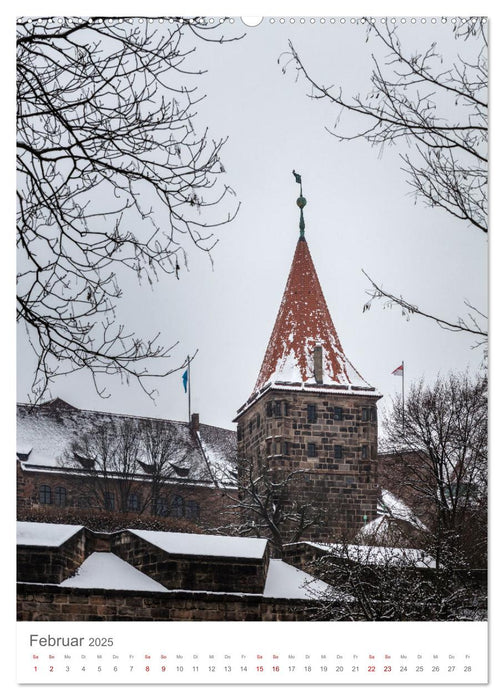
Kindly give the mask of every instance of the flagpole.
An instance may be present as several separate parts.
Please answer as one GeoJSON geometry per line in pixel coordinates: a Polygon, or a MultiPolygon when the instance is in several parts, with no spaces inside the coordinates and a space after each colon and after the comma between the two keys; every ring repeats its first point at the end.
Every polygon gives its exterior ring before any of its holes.
{"type": "Polygon", "coordinates": [[[405,365],[404,360],[402,360],[402,369],[403,367],[402,376],[402,415],[403,431],[403,435],[404,437],[405,427],[405,412],[404,391],[404,385],[405,365]]]}
{"type": "Polygon", "coordinates": [[[191,422],[191,390],[190,369],[190,365],[191,363],[190,356],[187,356],[187,368],[188,376],[187,374],[188,382],[188,419],[189,425],[191,422]]]}

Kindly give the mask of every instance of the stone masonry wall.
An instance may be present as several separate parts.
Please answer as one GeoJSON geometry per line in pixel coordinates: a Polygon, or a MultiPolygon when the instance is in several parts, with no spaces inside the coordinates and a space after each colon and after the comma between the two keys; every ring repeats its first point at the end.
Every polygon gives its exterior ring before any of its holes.
{"type": "Polygon", "coordinates": [[[376,469],[377,443],[376,396],[285,390],[274,389],[266,392],[238,418],[238,451],[241,473],[244,468],[243,463],[266,464],[280,474],[302,469],[303,474],[292,481],[291,498],[311,503],[316,510],[325,511],[319,522],[303,535],[307,538],[332,541],[345,537],[352,537],[364,523],[376,517],[377,500],[376,469]],[[308,405],[315,406],[315,419],[309,420],[308,405]],[[341,409],[341,419],[336,418],[335,408],[341,409]],[[341,446],[341,458],[337,455],[336,446],[341,446]],[[310,455],[309,449],[314,450],[314,456],[310,455]]]}
{"type": "Polygon", "coordinates": [[[184,592],[165,592],[107,591],[96,589],[59,588],[53,585],[41,586],[19,583],[17,596],[18,612],[17,620],[24,621],[206,621],[292,621],[306,619],[308,603],[283,599],[269,599],[258,595],[240,596],[229,594],[212,594],[184,592]]]}
{"type": "Polygon", "coordinates": [[[238,591],[250,593],[259,593],[263,591],[267,574],[268,560],[267,547],[263,559],[211,557],[167,553],[130,532],[122,532],[114,538],[111,551],[145,574],[171,589],[180,589],[218,591],[238,591]]]}
{"type": "Polygon", "coordinates": [[[86,543],[86,532],[84,528],[75,534],[59,547],[17,546],[17,580],[30,582],[59,583],[74,574],[75,570],[80,566],[88,554],[86,543]]]}

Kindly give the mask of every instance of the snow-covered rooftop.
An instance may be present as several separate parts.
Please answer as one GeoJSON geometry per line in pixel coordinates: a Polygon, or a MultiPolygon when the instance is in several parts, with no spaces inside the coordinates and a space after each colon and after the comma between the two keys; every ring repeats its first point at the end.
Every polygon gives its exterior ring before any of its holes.
{"type": "MultiPolygon", "coordinates": [[[[233,472],[236,468],[236,435],[234,431],[202,424],[198,435],[194,434],[188,424],[184,422],[149,418],[79,409],[59,399],[55,399],[36,406],[18,403],[17,452],[18,458],[25,469],[95,470],[100,473],[99,459],[93,467],[93,458],[97,457],[92,438],[102,430],[118,433],[130,427],[141,435],[142,429],[154,429],[170,446],[167,460],[172,466],[167,468],[165,476],[176,481],[181,480],[210,485],[235,485],[233,472]]],[[[139,441],[135,473],[138,478],[147,478],[149,471],[148,451],[139,441]]],[[[121,470],[123,465],[108,464],[107,471],[121,470]]]]}
{"type": "Polygon", "coordinates": [[[378,504],[378,513],[391,516],[394,518],[407,521],[419,529],[427,531],[428,529],[415,515],[412,509],[399,498],[394,495],[386,489],[382,489],[380,498],[378,504]]]}
{"type": "Polygon", "coordinates": [[[79,531],[83,529],[81,525],[59,524],[17,521],[17,544],[24,546],[58,547],[79,531]]]}
{"type": "Polygon", "coordinates": [[[379,546],[350,544],[346,545],[340,544],[308,543],[326,552],[362,564],[369,565],[412,566],[420,568],[435,568],[435,560],[429,555],[422,550],[409,548],[379,546]]]}
{"type": "Polygon", "coordinates": [[[280,307],[253,393],[260,391],[266,384],[297,383],[302,385],[309,381],[314,381],[314,367],[313,358],[314,348],[319,345],[322,349],[322,370],[321,385],[332,388],[353,386],[371,388],[345,356],[322,291],[306,240],[300,237],[297,244],[289,275],[280,307]]]}
{"type": "Polygon", "coordinates": [[[315,579],[304,572],[278,559],[271,559],[269,563],[269,567],[264,590],[264,596],[274,598],[312,599],[318,595],[323,596],[330,590],[330,586],[319,579],[315,579]]]}
{"type": "Polygon", "coordinates": [[[165,593],[168,589],[111,552],[94,552],[86,558],[73,576],[68,578],[58,585],[65,587],[88,588],[98,588],[114,590],[160,591],[165,593]]]}
{"type": "Polygon", "coordinates": [[[267,540],[258,538],[234,537],[156,531],[139,530],[131,529],[130,532],[168,553],[177,554],[216,557],[245,558],[260,559],[264,556],[267,540]]]}

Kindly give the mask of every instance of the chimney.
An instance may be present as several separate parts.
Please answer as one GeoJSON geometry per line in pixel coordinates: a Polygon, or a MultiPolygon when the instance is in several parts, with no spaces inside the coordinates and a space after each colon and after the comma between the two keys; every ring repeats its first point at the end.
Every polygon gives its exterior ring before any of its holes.
{"type": "Polygon", "coordinates": [[[323,365],[322,361],[323,355],[323,350],[322,346],[318,345],[314,347],[313,354],[314,376],[317,384],[323,384],[323,365]]]}
{"type": "Polygon", "coordinates": [[[199,431],[200,427],[199,420],[199,413],[192,413],[191,416],[191,426],[190,424],[191,432],[194,433],[194,434],[199,431]]]}

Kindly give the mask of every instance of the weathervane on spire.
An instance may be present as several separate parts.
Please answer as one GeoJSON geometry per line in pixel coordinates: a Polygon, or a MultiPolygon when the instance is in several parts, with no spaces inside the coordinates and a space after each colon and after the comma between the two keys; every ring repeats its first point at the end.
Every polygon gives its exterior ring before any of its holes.
{"type": "Polygon", "coordinates": [[[306,198],[303,196],[302,187],[302,182],[301,175],[297,173],[293,169],[293,174],[295,178],[296,183],[300,184],[300,195],[296,202],[300,210],[300,238],[304,239],[305,225],[303,213],[303,209],[307,202],[306,198]]]}

